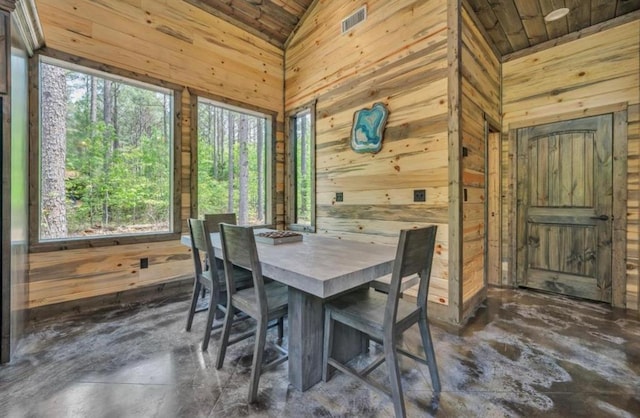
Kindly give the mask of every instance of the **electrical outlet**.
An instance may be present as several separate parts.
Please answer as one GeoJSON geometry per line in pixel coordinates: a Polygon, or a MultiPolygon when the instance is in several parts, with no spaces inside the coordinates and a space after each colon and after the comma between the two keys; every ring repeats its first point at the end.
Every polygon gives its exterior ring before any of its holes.
{"type": "Polygon", "coordinates": [[[335,199],[336,202],[343,202],[343,192],[336,192],[335,199]]]}
{"type": "Polygon", "coordinates": [[[414,196],[413,201],[416,202],[425,202],[426,200],[426,190],[424,189],[417,189],[419,190],[414,190],[414,196]]]}
{"type": "Polygon", "coordinates": [[[147,269],[149,265],[149,263],[148,258],[145,257],[140,259],[140,269],[147,269]]]}

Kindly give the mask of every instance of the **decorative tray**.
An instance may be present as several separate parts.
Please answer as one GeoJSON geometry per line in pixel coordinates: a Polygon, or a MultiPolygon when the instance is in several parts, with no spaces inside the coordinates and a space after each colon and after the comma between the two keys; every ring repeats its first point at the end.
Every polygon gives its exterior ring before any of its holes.
{"type": "Polygon", "coordinates": [[[297,242],[302,241],[303,237],[302,234],[290,231],[275,231],[271,232],[264,232],[256,234],[255,238],[257,242],[268,243],[266,244],[276,245],[286,243],[297,242]]]}

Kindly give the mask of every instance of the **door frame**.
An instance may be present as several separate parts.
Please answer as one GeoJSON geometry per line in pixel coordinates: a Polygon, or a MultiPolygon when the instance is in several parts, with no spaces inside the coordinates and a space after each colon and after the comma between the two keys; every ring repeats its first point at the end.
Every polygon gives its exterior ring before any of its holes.
{"type": "Polygon", "coordinates": [[[502,286],[503,280],[502,262],[503,258],[503,204],[501,199],[503,182],[502,169],[502,133],[497,124],[485,115],[485,195],[486,199],[485,210],[485,273],[484,286],[493,285],[502,286]],[[496,242],[497,246],[494,250],[490,247],[491,242],[496,242]],[[494,219],[497,225],[490,226],[490,219],[494,219]],[[489,214],[491,207],[495,209],[493,215],[489,214]]]}
{"type": "Polygon", "coordinates": [[[626,308],[626,287],[627,283],[626,270],[627,232],[627,193],[628,189],[627,174],[627,167],[628,145],[627,141],[628,127],[627,119],[628,113],[628,102],[613,105],[565,113],[557,115],[541,117],[510,123],[508,127],[510,156],[509,180],[511,187],[509,207],[509,232],[511,249],[509,254],[508,273],[513,287],[517,287],[517,262],[518,240],[516,223],[518,218],[517,195],[517,130],[522,128],[595,116],[611,114],[613,124],[612,129],[613,155],[613,188],[612,263],[612,307],[626,308]],[[617,188],[616,185],[625,185],[617,188]]]}

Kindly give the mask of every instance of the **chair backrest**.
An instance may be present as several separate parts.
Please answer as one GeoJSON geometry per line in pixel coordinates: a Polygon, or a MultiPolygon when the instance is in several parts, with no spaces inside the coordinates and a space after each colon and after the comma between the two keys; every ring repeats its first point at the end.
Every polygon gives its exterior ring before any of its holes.
{"type": "Polygon", "coordinates": [[[401,294],[401,289],[400,289],[402,278],[416,274],[420,275],[420,280],[417,301],[418,306],[422,307],[426,313],[426,306],[437,228],[436,224],[426,227],[404,230],[401,231],[391,280],[385,314],[385,325],[390,325],[395,324],[397,313],[398,302],[401,294]]]}
{"type": "MultiPolygon", "coordinates": [[[[205,214],[204,219],[207,225],[208,229],[210,233],[216,233],[220,232],[219,223],[225,223],[234,225],[238,224],[237,223],[236,213],[216,213],[212,214],[205,214]]],[[[214,261],[219,279],[224,281],[224,266],[222,260],[218,258],[215,258],[214,261]]]]}
{"type": "Polygon", "coordinates": [[[214,214],[205,214],[204,218],[208,225],[210,233],[214,233],[219,232],[219,223],[225,223],[234,225],[238,224],[237,223],[236,213],[216,213],[214,214]]]}
{"type": "Polygon", "coordinates": [[[264,281],[258,255],[253,228],[249,226],[240,226],[222,223],[220,225],[220,233],[224,262],[225,279],[229,297],[234,293],[236,288],[234,278],[235,266],[250,270],[252,273],[254,289],[259,310],[265,315],[267,314],[266,294],[264,287],[264,281]]]}
{"type": "MultiPolygon", "coordinates": [[[[207,270],[206,264],[208,260],[215,259],[215,255],[207,222],[203,220],[192,218],[188,220],[191,240],[192,254],[196,276],[198,279],[202,277],[203,272],[207,270]]],[[[215,268],[211,273],[211,280],[219,280],[218,273],[215,268]]]]}

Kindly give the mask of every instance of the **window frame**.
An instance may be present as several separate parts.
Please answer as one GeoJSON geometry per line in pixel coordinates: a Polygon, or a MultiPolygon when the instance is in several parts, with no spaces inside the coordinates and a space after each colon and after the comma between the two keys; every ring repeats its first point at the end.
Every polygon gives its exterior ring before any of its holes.
{"type": "Polygon", "coordinates": [[[30,122],[29,143],[29,186],[29,252],[41,252],[153,242],[166,241],[180,239],[182,234],[181,217],[181,150],[182,136],[180,110],[182,106],[182,87],[176,84],[112,66],[58,51],[45,48],[32,56],[29,60],[29,118],[30,122]],[[47,240],[40,240],[40,215],[41,211],[40,188],[41,157],[40,140],[40,64],[42,60],[71,69],[75,68],[89,74],[93,72],[102,76],[111,76],[112,80],[125,80],[134,86],[137,82],[173,91],[173,133],[170,162],[171,188],[169,223],[170,231],[84,237],[72,237],[63,239],[47,240]]]}
{"type": "Polygon", "coordinates": [[[316,232],[316,109],[317,99],[293,109],[288,112],[286,117],[288,138],[287,145],[287,157],[288,171],[287,194],[288,198],[287,207],[287,227],[289,230],[305,232],[316,232]],[[295,129],[296,128],[295,121],[298,115],[308,111],[310,115],[310,147],[311,151],[310,160],[310,165],[311,187],[310,194],[311,204],[310,225],[296,223],[297,209],[297,204],[296,200],[297,188],[296,145],[297,145],[295,129]]]}
{"type": "Polygon", "coordinates": [[[266,200],[265,207],[265,224],[251,226],[255,228],[275,228],[277,215],[276,210],[277,206],[276,197],[276,174],[277,170],[276,145],[277,119],[277,112],[239,101],[216,95],[199,89],[189,88],[190,100],[190,111],[193,116],[190,121],[191,175],[190,193],[191,197],[190,217],[194,218],[198,216],[198,116],[198,101],[202,99],[215,105],[240,112],[267,117],[270,121],[266,123],[267,131],[265,135],[266,168],[265,183],[265,196],[266,200]]]}

